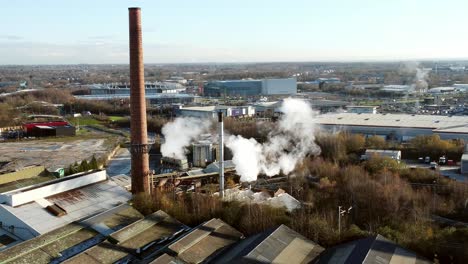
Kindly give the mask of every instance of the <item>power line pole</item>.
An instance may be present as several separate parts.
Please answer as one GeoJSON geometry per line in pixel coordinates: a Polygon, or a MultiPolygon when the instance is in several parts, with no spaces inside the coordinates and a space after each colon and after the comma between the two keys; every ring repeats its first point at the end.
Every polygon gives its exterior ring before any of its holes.
{"type": "Polygon", "coordinates": [[[349,214],[352,208],[352,206],[351,206],[346,210],[341,210],[342,206],[338,206],[338,228],[339,238],[341,238],[341,217],[345,215],[345,214],[349,214]]]}

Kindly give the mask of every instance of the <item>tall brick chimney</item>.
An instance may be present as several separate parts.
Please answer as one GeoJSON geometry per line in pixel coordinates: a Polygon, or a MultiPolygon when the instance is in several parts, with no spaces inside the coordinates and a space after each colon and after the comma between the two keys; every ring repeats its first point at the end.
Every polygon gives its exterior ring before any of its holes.
{"type": "Polygon", "coordinates": [[[149,162],[147,138],[146,107],[145,95],[144,76],[141,21],[141,12],[140,8],[132,8],[129,8],[129,35],[130,57],[130,95],[131,129],[131,144],[130,148],[131,154],[131,170],[132,192],[134,194],[143,192],[150,193],[149,174],[149,162]]]}

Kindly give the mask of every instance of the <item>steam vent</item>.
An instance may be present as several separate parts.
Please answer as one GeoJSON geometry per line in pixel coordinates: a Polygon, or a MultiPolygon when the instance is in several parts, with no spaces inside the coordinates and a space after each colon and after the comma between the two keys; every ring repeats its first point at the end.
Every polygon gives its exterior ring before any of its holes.
{"type": "Polygon", "coordinates": [[[129,8],[129,35],[130,57],[130,78],[131,132],[131,144],[130,148],[131,154],[131,167],[132,193],[136,194],[142,192],[149,193],[149,162],[147,138],[146,107],[145,97],[144,76],[141,21],[141,12],[140,8],[129,8]]]}

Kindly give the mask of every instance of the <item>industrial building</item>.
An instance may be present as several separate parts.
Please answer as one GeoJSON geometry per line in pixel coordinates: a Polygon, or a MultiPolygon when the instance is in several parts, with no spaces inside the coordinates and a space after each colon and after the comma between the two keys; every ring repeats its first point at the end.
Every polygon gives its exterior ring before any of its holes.
{"type": "MultiPolygon", "coordinates": [[[[126,204],[122,204],[110,210],[104,211],[83,221],[71,223],[50,232],[23,242],[15,239],[14,235],[8,234],[11,242],[4,248],[0,248],[0,263],[64,263],[71,264],[86,263],[91,264],[100,263],[252,263],[373,263],[384,260],[388,263],[431,263],[414,253],[401,247],[380,235],[357,240],[326,249],[284,225],[274,227],[248,237],[216,217],[207,221],[194,228],[190,228],[161,210],[145,217],[132,207],[126,204]]],[[[3,236],[1,242],[8,241],[3,236]]]]}
{"type": "Polygon", "coordinates": [[[323,129],[334,132],[337,131],[348,131],[352,133],[362,134],[366,136],[380,136],[386,139],[404,142],[421,135],[439,135],[441,139],[461,139],[468,140],[468,116],[450,116],[428,115],[394,114],[367,114],[345,113],[326,114],[317,116],[317,122],[323,129]]]}
{"type": "Polygon", "coordinates": [[[415,87],[411,85],[386,85],[380,90],[383,91],[392,93],[409,94],[414,93],[415,91],[415,87]]]}
{"type": "Polygon", "coordinates": [[[380,235],[376,235],[374,236],[357,240],[330,248],[326,250],[316,259],[314,263],[321,264],[325,264],[332,263],[336,264],[353,263],[407,263],[428,264],[432,262],[419,256],[415,253],[401,247],[391,241],[380,235]]]}
{"type": "Polygon", "coordinates": [[[33,133],[33,131],[37,126],[50,127],[55,127],[70,126],[70,124],[68,122],[60,120],[61,121],[56,121],[38,122],[32,122],[23,124],[23,129],[28,135],[32,133],[33,133]]]}
{"type": "Polygon", "coordinates": [[[401,151],[397,150],[383,150],[371,149],[367,149],[361,159],[366,160],[367,160],[373,157],[374,156],[386,157],[399,161],[401,160],[401,151]]]}
{"type": "Polygon", "coordinates": [[[218,112],[223,112],[225,117],[250,117],[255,115],[255,108],[251,106],[223,106],[217,105],[219,106],[211,106],[189,107],[182,107],[177,110],[177,115],[185,117],[208,118],[216,118],[218,112]]]}
{"type": "Polygon", "coordinates": [[[73,126],[50,126],[36,125],[36,126],[32,128],[30,132],[26,135],[33,137],[44,137],[57,136],[55,137],[64,136],[75,136],[76,134],[76,128],[73,126]]]}
{"type": "Polygon", "coordinates": [[[428,90],[428,93],[434,95],[452,94],[457,93],[463,93],[467,92],[468,88],[468,85],[466,84],[455,84],[451,87],[435,87],[428,90]]]}
{"type": "Polygon", "coordinates": [[[151,255],[163,246],[175,240],[182,234],[190,229],[163,211],[158,211],[116,231],[108,234],[108,239],[99,243],[63,262],[68,264],[91,263],[122,263],[126,261],[130,262],[131,260],[136,261],[147,258],[151,259],[151,255]],[[127,250],[120,250],[124,248],[127,250]]]}
{"type": "MultiPolygon", "coordinates": [[[[347,102],[334,100],[318,99],[301,99],[307,101],[313,109],[318,111],[322,113],[333,112],[339,109],[343,109],[349,103],[347,102]]],[[[259,102],[252,105],[255,109],[256,115],[262,117],[269,117],[277,115],[281,112],[280,109],[283,101],[281,99],[280,101],[266,102],[259,102]]]]}
{"type": "Polygon", "coordinates": [[[217,145],[212,143],[211,141],[199,141],[199,142],[192,144],[193,150],[193,166],[196,167],[205,167],[210,163],[214,162],[216,159],[216,153],[217,145]]]}
{"type": "MultiPolygon", "coordinates": [[[[123,84],[94,84],[89,87],[90,93],[92,95],[130,95],[130,84],[125,83],[123,84]]],[[[179,83],[169,82],[156,82],[152,83],[144,83],[145,89],[145,93],[148,94],[175,93],[180,93],[185,91],[185,87],[179,83]]]]}
{"type": "Polygon", "coordinates": [[[212,262],[217,264],[228,263],[311,263],[324,249],[324,248],[299,234],[285,225],[280,226],[252,236],[237,244],[228,251],[212,262]]]}
{"type": "Polygon", "coordinates": [[[377,107],[375,106],[347,106],[346,109],[348,113],[355,113],[376,114],[377,112],[377,107]]]}
{"type": "MultiPolygon", "coordinates": [[[[177,104],[187,104],[191,103],[196,102],[199,97],[194,95],[189,94],[177,93],[162,93],[160,94],[146,94],[146,99],[150,105],[154,105],[177,104]]],[[[91,100],[95,100],[99,101],[104,100],[127,99],[131,97],[128,95],[118,95],[109,94],[107,95],[89,95],[73,96],[78,99],[91,100]]]]}
{"type": "Polygon", "coordinates": [[[132,197],[129,192],[112,181],[107,179],[105,170],[88,173],[81,173],[58,179],[1,193],[0,196],[0,220],[1,224],[0,229],[22,240],[27,240],[46,233],[50,232],[73,222],[78,221],[101,212],[112,208],[121,203],[125,203],[132,197]]]}
{"type": "Polygon", "coordinates": [[[297,82],[295,78],[287,78],[285,79],[272,79],[250,80],[238,80],[216,81],[210,81],[204,85],[204,95],[212,97],[232,96],[245,97],[249,97],[263,95],[288,95],[297,93],[297,82]]]}

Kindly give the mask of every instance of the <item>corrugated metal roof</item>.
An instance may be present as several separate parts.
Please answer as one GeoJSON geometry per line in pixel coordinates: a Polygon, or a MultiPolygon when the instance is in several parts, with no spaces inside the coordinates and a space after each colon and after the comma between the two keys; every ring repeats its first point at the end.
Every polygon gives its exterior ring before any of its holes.
{"type": "Polygon", "coordinates": [[[341,245],[327,249],[318,259],[318,263],[335,263],[337,264],[344,263],[416,263],[420,264],[431,263],[430,261],[424,259],[409,251],[402,248],[393,242],[380,235],[374,236],[354,241],[341,245]]]}
{"type": "Polygon", "coordinates": [[[61,217],[54,216],[45,210],[41,205],[36,202],[26,204],[16,207],[0,204],[0,206],[7,210],[19,219],[41,234],[43,234],[73,222],[99,213],[114,207],[121,203],[125,203],[131,198],[131,194],[126,190],[115,183],[111,181],[105,181],[49,197],[45,198],[48,202],[58,204],[66,210],[67,214],[61,217]]]}
{"type": "Polygon", "coordinates": [[[123,259],[128,260],[135,259],[135,255],[139,255],[143,258],[159,248],[166,245],[179,234],[188,228],[162,211],[158,211],[154,213],[111,234],[109,241],[105,241],[89,249],[66,261],[63,263],[114,263],[123,259]],[[146,252],[144,248],[150,249],[146,252]]]}
{"type": "Polygon", "coordinates": [[[278,227],[264,232],[246,239],[240,242],[225,254],[218,258],[214,263],[224,263],[228,262],[233,263],[309,263],[325,249],[307,238],[306,238],[284,225],[278,227]]]}
{"type": "Polygon", "coordinates": [[[182,238],[169,246],[169,249],[176,253],[177,257],[182,260],[189,263],[198,263],[205,262],[222,252],[222,250],[231,245],[242,238],[244,236],[240,232],[228,225],[219,219],[213,219],[199,226],[182,238]]]}

